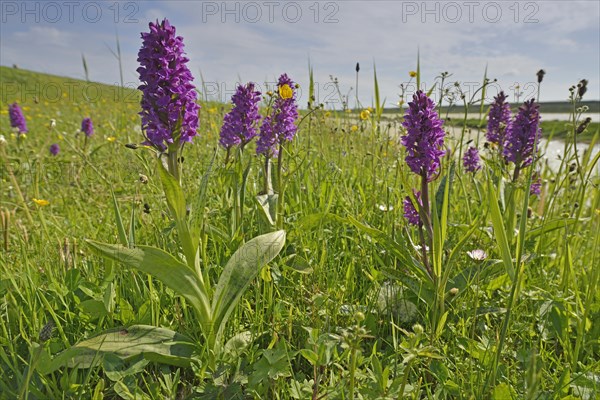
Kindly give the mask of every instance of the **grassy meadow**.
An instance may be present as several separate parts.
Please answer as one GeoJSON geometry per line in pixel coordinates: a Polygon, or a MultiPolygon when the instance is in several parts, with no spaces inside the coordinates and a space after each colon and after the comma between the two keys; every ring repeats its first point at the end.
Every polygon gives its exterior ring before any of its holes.
{"type": "MultiPolygon", "coordinates": [[[[178,219],[194,228],[203,282],[217,282],[235,252],[251,239],[274,231],[269,207],[261,199],[264,175],[262,158],[255,154],[253,142],[231,163],[217,142],[227,104],[201,102],[199,137],[184,147],[181,160],[182,214],[176,214],[154,151],[126,144],[143,142],[138,91],[0,66],[0,133],[6,140],[0,147],[0,212],[2,217],[0,264],[0,399],[499,399],[596,399],[600,390],[600,196],[597,153],[576,150],[579,143],[596,144],[600,136],[597,120],[580,135],[567,123],[541,125],[545,139],[554,131],[565,142],[559,169],[553,170],[540,161],[541,194],[529,196],[532,168],[525,168],[519,181],[511,182],[491,149],[484,147],[485,122],[480,124],[477,104],[464,121],[450,121],[449,126],[477,131],[479,140],[468,144],[464,135],[447,135],[440,176],[430,184],[434,213],[436,273],[433,279],[422,272],[419,231],[403,218],[403,201],[419,183],[404,161],[405,151],[398,138],[402,111],[384,112],[378,103],[363,120],[354,113],[333,112],[316,107],[301,112],[298,135],[284,150],[276,225],[285,232],[285,242],[247,285],[232,288],[240,296],[224,327],[222,347],[206,338],[193,302],[159,272],[143,273],[116,257],[101,257],[96,243],[122,244],[122,249],[160,249],[171,255],[162,273],[187,259],[178,219]],[[10,126],[7,107],[17,100],[30,128],[26,136],[14,134],[10,126]],[[467,174],[460,159],[467,147],[477,144],[483,161],[482,170],[467,174]],[[93,119],[96,133],[88,138],[80,132],[82,118],[93,119]],[[61,148],[55,157],[48,150],[54,142],[61,148]]],[[[210,297],[221,290],[207,284],[210,297]]],[[[577,124],[587,116],[577,111],[577,124]]]]}

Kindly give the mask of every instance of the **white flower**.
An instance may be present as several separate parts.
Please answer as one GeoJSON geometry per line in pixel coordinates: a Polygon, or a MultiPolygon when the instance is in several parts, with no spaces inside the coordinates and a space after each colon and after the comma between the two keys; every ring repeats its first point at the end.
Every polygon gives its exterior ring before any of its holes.
{"type": "Polygon", "coordinates": [[[474,249],[476,250],[468,251],[467,254],[471,259],[478,261],[482,261],[486,259],[488,257],[486,252],[484,250],[478,249],[474,249]]]}
{"type": "Polygon", "coordinates": [[[379,210],[384,212],[391,211],[395,208],[392,206],[388,206],[381,204],[378,205],[379,210]]]}

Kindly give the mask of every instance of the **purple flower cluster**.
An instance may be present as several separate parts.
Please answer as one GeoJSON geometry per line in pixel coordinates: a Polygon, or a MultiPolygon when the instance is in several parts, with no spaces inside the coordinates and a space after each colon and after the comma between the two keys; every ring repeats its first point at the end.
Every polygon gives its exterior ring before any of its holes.
{"type": "Polygon", "coordinates": [[[503,154],[506,160],[513,163],[519,167],[531,165],[533,155],[538,151],[534,146],[541,136],[539,106],[532,99],[527,101],[519,108],[519,112],[512,123],[511,127],[506,133],[503,154]]]}
{"type": "Polygon", "coordinates": [[[463,164],[466,171],[469,172],[474,173],[481,169],[480,157],[477,148],[473,147],[469,147],[465,153],[463,157],[463,164]]]}
{"type": "Polygon", "coordinates": [[[94,133],[94,129],[91,118],[85,118],[82,120],[81,131],[88,137],[92,136],[94,133]]]}
{"type": "Polygon", "coordinates": [[[58,144],[55,143],[50,146],[49,150],[51,154],[51,155],[56,156],[60,152],[60,148],[58,144]]]}
{"type": "Polygon", "coordinates": [[[494,99],[494,102],[491,106],[488,116],[488,121],[486,137],[488,141],[502,146],[504,143],[505,134],[510,130],[511,124],[511,113],[510,104],[506,101],[507,97],[504,92],[500,92],[494,99]]]}
{"type": "Polygon", "coordinates": [[[446,153],[443,149],[445,132],[442,128],[443,122],[439,117],[435,110],[435,106],[433,102],[424,92],[419,90],[413,96],[413,101],[409,103],[409,107],[404,117],[403,125],[407,130],[407,134],[401,138],[401,143],[406,147],[407,151],[406,161],[411,170],[415,173],[426,178],[428,183],[435,178],[440,165],[440,158],[446,153]]]}
{"type": "MultiPolygon", "coordinates": [[[[404,213],[403,215],[411,225],[420,226],[422,223],[420,219],[419,213],[417,209],[416,209],[410,196],[406,196],[403,202],[403,207],[404,213]]],[[[415,197],[420,206],[422,205],[421,194],[420,192],[414,192],[415,197]]]]}
{"type": "Polygon", "coordinates": [[[540,176],[536,172],[532,178],[532,182],[530,186],[530,195],[533,196],[537,195],[538,197],[541,193],[542,181],[540,176]]]}
{"type": "Polygon", "coordinates": [[[159,25],[158,21],[149,24],[150,32],[141,34],[143,44],[138,54],[138,60],[141,66],[137,69],[142,83],[139,88],[143,93],[141,104],[142,125],[148,139],[146,143],[164,150],[168,144],[182,142],[191,142],[193,137],[197,135],[197,130],[199,122],[198,113],[200,106],[196,103],[197,97],[192,75],[186,64],[189,60],[184,55],[183,37],[176,35],[176,28],[165,18],[159,25]]]}
{"type": "Polygon", "coordinates": [[[19,133],[24,133],[28,132],[26,124],[25,118],[19,105],[16,102],[9,106],[9,115],[11,127],[17,128],[19,133]]]}
{"type": "Polygon", "coordinates": [[[278,150],[277,146],[278,142],[278,137],[274,130],[272,119],[270,116],[264,118],[260,128],[260,135],[256,145],[256,150],[257,154],[263,154],[269,158],[278,155],[278,150]]]}
{"type": "Polygon", "coordinates": [[[298,113],[296,99],[295,83],[285,73],[279,77],[278,84],[279,95],[276,99],[273,106],[273,114],[269,117],[265,117],[261,126],[259,139],[257,143],[257,154],[264,154],[270,157],[278,154],[278,150],[277,146],[285,141],[292,141],[297,131],[297,126],[294,124],[298,117],[298,113]]]}
{"type": "Polygon", "coordinates": [[[260,92],[254,90],[254,83],[249,82],[246,86],[239,85],[236,92],[232,97],[233,108],[224,118],[223,125],[221,129],[219,143],[227,149],[237,145],[244,145],[257,135],[255,124],[260,120],[259,112],[260,92]]]}
{"type": "Polygon", "coordinates": [[[285,74],[280,76],[278,83],[278,87],[280,95],[275,102],[274,127],[280,140],[292,141],[297,131],[297,126],[294,124],[298,117],[298,113],[296,99],[295,83],[285,74]],[[292,90],[292,96],[285,98],[281,95],[282,91],[287,85],[287,88],[292,90]]]}

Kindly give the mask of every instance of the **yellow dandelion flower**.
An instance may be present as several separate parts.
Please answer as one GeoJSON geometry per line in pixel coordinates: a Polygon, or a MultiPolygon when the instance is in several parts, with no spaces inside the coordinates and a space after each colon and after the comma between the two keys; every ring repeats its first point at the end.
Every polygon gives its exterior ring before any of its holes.
{"type": "Polygon", "coordinates": [[[411,71],[410,70],[409,75],[411,78],[415,78],[417,76],[417,72],[415,71],[411,71]]]}
{"type": "Polygon", "coordinates": [[[331,115],[331,112],[327,111],[324,116],[327,118],[328,117],[331,115]]]}
{"type": "Polygon", "coordinates": [[[351,131],[354,132],[356,132],[358,130],[358,126],[356,125],[352,125],[351,127],[351,131]]]}
{"type": "Polygon", "coordinates": [[[360,114],[360,118],[361,120],[365,120],[369,119],[370,115],[370,111],[368,110],[363,110],[360,114]]]}
{"type": "Polygon", "coordinates": [[[42,199],[38,199],[34,198],[32,199],[35,204],[41,207],[46,206],[50,204],[48,200],[42,199]]]}
{"type": "Polygon", "coordinates": [[[116,141],[116,137],[112,136],[108,136],[110,137],[107,137],[107,141],[111,143],[116,141]]]}
{"type": "Polygon", "coordinates": [[[293,94],[293,89],[287,84],[285,84],[279,87],[279,93],[280,97],[284,99],[288,99],[292,98],[293,94]]]}

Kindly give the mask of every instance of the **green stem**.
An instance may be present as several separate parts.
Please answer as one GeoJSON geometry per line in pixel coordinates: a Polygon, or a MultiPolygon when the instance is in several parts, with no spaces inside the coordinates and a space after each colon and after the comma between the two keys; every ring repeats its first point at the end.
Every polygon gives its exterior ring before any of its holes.
{"type": "Polygon", "coordinates": [[[283,175],[283,143],[279,144],[278,162],[277,169],[278,169],[277,178],[277,187],[278,193],[277,204],[277,228],[282,230],[283,226],[283,222],[284,214],[283,210],[284,200],[283,175]]]}
{"type": "Polygon", "coordinates": [[[350,400],[354,400],[355,396],[354,397],[355,389],[355,375],[357,356],[357,350],[354,346],[354,343],[351,352],[350,369],[349,374],[350,372],[349,391],[350,395],[349,398],[350,400]]]}

